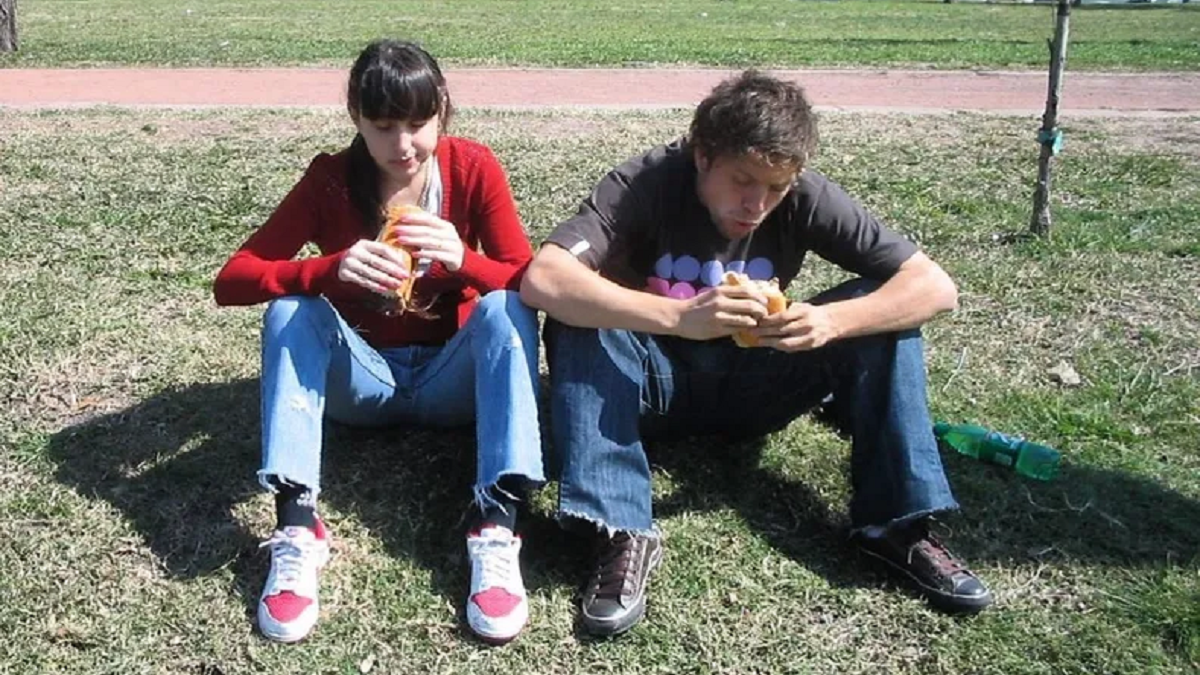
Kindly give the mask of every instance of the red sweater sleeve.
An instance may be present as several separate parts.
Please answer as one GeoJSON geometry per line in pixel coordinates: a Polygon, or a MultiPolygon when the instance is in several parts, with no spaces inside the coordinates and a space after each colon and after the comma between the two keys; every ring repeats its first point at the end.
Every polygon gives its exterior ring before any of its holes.
{"type": "Polygon", "coordinates": [[[213,286],[215,301],[221,305],[252,305],[287,295],[345,295],[347,285],[336,278],[343,251],[301,260],[292,260],[306,243],[317,240],[322,216],[322,196],[326,192],[333,158],[323,153],[314,158],[305,173],[264,224],[235,252],[216,276],[213,286]]]}
{"type": "Polygon", "coordinates": [[[481,294],[504,288],[517,291],[522,276],[532,257],[532,248],[521,222],[506,176],[499,162],[490,149],[480,144],[478,158],[469,173],[466,187],[470,204],[469,216],[472,221],[472,228],[482,248],[482,253],[469,247],[465,250],[463,264],[458,273],[466,284],[478,290],[481,294]]]}

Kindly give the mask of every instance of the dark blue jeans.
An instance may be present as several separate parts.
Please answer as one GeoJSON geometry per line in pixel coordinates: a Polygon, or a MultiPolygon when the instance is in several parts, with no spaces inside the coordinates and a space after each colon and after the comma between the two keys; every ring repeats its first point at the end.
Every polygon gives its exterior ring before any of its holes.
{"type": "MultiPolygon", "coordinates": [[[[562,518],[581,518],[609,531],[652,532],[650,469],[642,441],[714,434],[753,438],[779,429],[832,395],[842,427],[852,438],[851,476],[854,494],[849,511],[853,527],[882,526],[957,507],[942,468],[928,413],[922,340],[917,330],[847,339],[806,352],[786,353],[767,348],[739,348],[729,339],[697,341],[618,330],[575,328],[547,318],[545,334],[550,370],[552,438],[561,468],[559,513],[562,518]]],[[[874,282],[855,279],[811,299],[818,304],[861,295],[879,286],[874,282]]]]}

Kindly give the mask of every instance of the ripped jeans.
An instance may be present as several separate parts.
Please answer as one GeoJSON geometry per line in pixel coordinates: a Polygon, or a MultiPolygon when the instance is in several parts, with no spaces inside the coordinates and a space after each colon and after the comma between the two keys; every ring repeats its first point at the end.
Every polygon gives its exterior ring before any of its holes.
{"type": "Polygon", "coordinates": [[[315,494],[320,490],[323,418],[354,426],[376,427],[403,424],[437,427],[476,425],[478,447],[475,500],[481,507],[493,503],[492,491],[502,477],[513,477],[532,486],[544,483],[537,401],[538,339],[536,313],[513,292],[497,290],[482,297],[466,324],[442,346],[408,346],[377,350],[366,343],[323,297],[289,296],[273,300],[266,309],[262,337],[262,375],[261,384],[263,465],[257,476],[265,488],[274,490],[271,479],[306,486],[315,494]]]}
{"type": "MultiPolygon", "coordinates": [[[[585,520],[608,531],[628,531],[653,535],[650,469],[642,441],[712,434],[753,438],[778,429],[831,396],[841,427],[852,437],[850,518],[853,527],[882,526],[957,507],[943,471],[928,412],[922,339],[916,330],[846,339],[809,352],[785,353],[769,348],[738,348],[731,339],[698,341],[619,330],[575,328],[547,319],[545,333],[551,376],[551,414],[553,442],[561,467],[559,514],[561,518],[585,520]]],[[[810,301],[817,304],[866,294],[879,284],[857,279],[827,291],[810,301]]]]}

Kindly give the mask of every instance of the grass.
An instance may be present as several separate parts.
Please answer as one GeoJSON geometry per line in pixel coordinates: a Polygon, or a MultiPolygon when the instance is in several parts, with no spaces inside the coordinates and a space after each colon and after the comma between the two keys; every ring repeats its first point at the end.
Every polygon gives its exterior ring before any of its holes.
{"type": "MultiPolygon", "coordinates": [[[[668,536],[668,556],[653,585],[648,621],[620,640],[592,641],[575,633],[572,597],[586,567],[582,543],[552,524],[553,489],[543,492],[523,523],[533,619],[526,635],[505,649],[487,649],[465,635],[458,613],[467,587],[459,519],[471,492],[472,434],[334,430],[326,449],[324,511],[337,537],[337,558],[323,577],[323,621],[313,637],[299,647],[271,645],[253,633],[253,609],[267,563],[257,544],[271,526],[270,500],[257,490],[257,335],[261,308],[214,308],[207,284],[228,253],[268,214],[314,153],[346,142],[344,116],[326,112],[94,111],[9,112],[0,146],[0,430],[0,635],[0,673],[505,672],[626,672],[1189,673],[1200,667],[1200,516],[1200,256],[1194,241],[1200,214],[1200,120],[1094,120],[1066,127],[1067,146],[1056,172],[1054,237],[1047,242],[1016,239],[1028,221],[1036,152],[1033,119],[951,116],[827,115],[818,166],[925,247],[961,283],[962,309],[927,327],[931,404],[939,418],[978,421],[1055,445],[1066,455],[1060,479],[1043,485],[953,454],[943,457],[964,512],[949,519],[953,546],[994,586],[999,606],[969,621],[938,615],[846,547],[847,444],[806,419],[767,439],[717,452],[708,440],[654,448],[656,509],[668,536]],[[1084,384],[1063,389],[1046,372],[1062,360],[1074,365],[1084,384]]],[[[490,142],[506,165],[532,238],[540,240],[608,166],[685,128],[685,112],[530,114],[474,112],[459,117],[457,130],[490,142]]],[[[802,273],[795,295],[812,293],[840,277],[826,264],[802,273]]]]}
{"type": "MultiPolygon", "coordinates": [[[[796,0],[542,0],[461,0],[432,4],[415,0],[360,0],[350,4],[325,0],[279,0],[188,2],[165,0],[19,0],[21,52],[0,57],[0,67],[59,66],[346,66],[367,40],[385,34],[418,39],[448,65],[637,66],[645,65],[768,66],[909,66],[943,68],[1045,68],[1048,61],[1047,39],[1054,33],[1053,9],[1046,6],[915,1],[811,2],[796,0]]],[[[1075,10],[1071,25],[1070,68],[1084,70],[1195,70],[1200,67],[1200,10],[1179,4],[1169,7],[1141,8],[1083,7],[1075,10]]]]}

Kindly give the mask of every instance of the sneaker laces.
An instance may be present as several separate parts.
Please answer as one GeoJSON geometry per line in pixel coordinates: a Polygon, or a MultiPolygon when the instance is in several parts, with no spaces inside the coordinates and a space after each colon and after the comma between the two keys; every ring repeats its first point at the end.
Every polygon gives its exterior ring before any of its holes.
{"type": "Polygon", "coordinates": [[[480,574],[478,588],[481,590],[498,586],[511,592],[516,590],[512,581],[519,562],[519,555],[516,547],[512,545],[514,538],[474,537],[470,541],[470,551],[474,560],[478,562],[480,574]]]}
{"type": "Polygon", "coordinates": [[[306,566],[311,566],[310,559],[315,556],[316,546],[316,537],[308,540],[277,530],[269,539],[260,543],[258,548],[270,547],[272,568],[275,572],[276,587],[288,588],[294,585],[300,577],[306,566]]]}
{"type": "Polygon", "coordinates": [[[949,578],[961,572],[968,572],[966,565],[952,553],[930,526],[934,523],[943,525],[949,537],[953,532],[946,526],[931,518],[913,525],[912,530],[913,539],[909,546],[908,555],[909,565],[918,549],[930,560],[938,571],[949,578]]]}
{"type": "Polygon", "coordinates": [[[629,533],[619,532],[609,540],[606,548],[601,552],[600,559],[593,581],[595,589],[594,594],[598,598],[620,599],[627,587],[633,583],[637,575],[638,551],[637,540],[629,533]]]}

